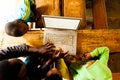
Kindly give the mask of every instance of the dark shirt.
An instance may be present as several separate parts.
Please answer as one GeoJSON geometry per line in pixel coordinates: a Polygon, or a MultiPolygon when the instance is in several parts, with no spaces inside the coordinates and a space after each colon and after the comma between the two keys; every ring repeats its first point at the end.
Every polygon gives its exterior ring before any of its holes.
{"type": "Polygon", "coordinates": [[[20,57],[23,56],[28,56],[27,59],[29,59],[27,63],[25,63],[26,65],[27,70],[27,74],[31,79],[32,77],[36,80],[38,80],[39,78],[39,80],[44,77],[49,70],[50,69],[50,65],[47,65],[43,63],[45,62],[41,59],[39,58],[42,56],[33,55],[29,55],[29,56],[27,55],[31,52],[28,51],[28,46],[25,44],[21,44],[19,45],[7,47],[5,49],[1,49],[0,52],[0,61],[7,59],[20,57]],[[39,67],[37,66],[42,65],[39,67]]]}
{"type": "Polygon", "coordinates": [[[7,47],[5,49],[1,49],[0,52],[0,61],[6,59],[14,58],[27,55],[28,51],[28,46],[25,44],[21,44],[19,45],[7,47]]]}

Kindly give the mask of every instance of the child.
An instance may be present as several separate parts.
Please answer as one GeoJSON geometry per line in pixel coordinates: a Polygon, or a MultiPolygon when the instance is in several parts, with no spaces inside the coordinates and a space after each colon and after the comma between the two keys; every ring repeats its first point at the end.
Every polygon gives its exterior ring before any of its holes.
{"type": "MultiPolygon", "coordinates": [[[[67,56],[68,54],[68,52],[63,53],[65,54],[62,53],[58,50],[55,51],[51,56],[45,63],[41,64],[41,66],[37,67],[36,65],[37,70],[35,74],[36,74],[35,76],[33,75],[29,76],[27,72],[27,71],[29,68],[28,69],[24,63],[20,60],[21,59],[16,58],[22,56],[35,55],[39,57],[41,56],[45,56],[49,55],[49,52],[54,51],[50,50],[55,46],[53,44],[49,43],[46,44],[40,47],[34,48],[29,46],[25,44],[18,45],[5,48],[6,49],[1,49],[0,52],[0,80],[28,80],[29,77],[30,79],[31,80],[31,76],[38,78],[35,80],[40,80],[45,77],[50,68],[50,65],[54,63],[56,60],[67,56]]],[[[55,73],[55,77],[56,75],[58,73],[55,73]]],[[[31,67],[30,65],[29,67],[31,67]]],[[[33,67],[32,69],[34,69],[33,67]]],[[[54,80],[53,78],[52,80],[54,80]]]]}
{"type": "Polygon", "coordinates": [[[28,25],[25,21],[21,20],[14,20],[14,21],[7,23],[5,27],[5,31],[8,35],[16,37],[22,36],[29,30],[29,26],[28,25]]]}
{"type": "MultiPolygon", "coordinates": [[[[14,7],[16,7],[14,11],[13,10],[11,14],[7,14],[9,15],[9,18],[8,16],[6,20],[5,31],[6,33],[11,36],[18,37],[23,35],[29,30],[29,26],[28,26],[27,22],[35,22],[36,20],[36,8],[35,1],[33,0],[14,0],[15,2],[14,6],[15,4],[16,6],[14,7]]],[[[7,7],[9,7],[8,5],[7,7]]]]}
{"type": "Polygon", "coordinates": [[[89,53],[84,54],[83,59],[85,61],[81,62],[72,62],[70,65],[70,71],[72,75],[74,80],[80,80],[78,79],[85,80],[112,80],[112,73],[110,69],[109,69],[107,65],[109,57],[109,48],[107,47],[99,47],[97,48],[91,52],[89,53]]]}
{"type": "Polygon", "coordinates": [[[62,77],[61,73],[55,68],[51,68],[53,69],[49,70],[45,78],[45,80],[63,80],[62,77]]]}

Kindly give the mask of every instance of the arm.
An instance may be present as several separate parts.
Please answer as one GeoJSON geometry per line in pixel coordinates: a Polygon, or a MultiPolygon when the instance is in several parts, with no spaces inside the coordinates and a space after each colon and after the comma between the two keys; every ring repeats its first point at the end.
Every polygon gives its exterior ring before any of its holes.
{"type": "Polygon", "coordinates": [[[107,47],[101,47],[97,48],[90,53],[91,55],[91,57],[97,57],[98,56],[100,61],[105,64],[107,65],[107,64],[109,57],[109,48],[107,47]]]}
{"type": "Polygon", "coordinates": [[[46,63],[40,67],[39,73],[40,73],[41,78],[42,78],[46,75],[50,68],[50,65],[54,63],[55,61],[59,59],[67,56],[68,54],[68,52],[62,53],[59,51],[55,51],[55,52],[50,59],[49,58],[47,62],[46,60],[46,63]]]}
{"type": "Polygon", "coordinates": [[[1,49],[0,52],[0,60],[6,59],[19,57],[22,56],[30,55],[35,54],[42,55],[48,53],[52,51],[52,47],[53,47],[55,46],[51,43],[46,43],[46,44],[36,48],[28,46],[29,45],[23,44],[14,46],[8,47],[4,49],[1,49]]]}
{"type": "Polygon", "coordinates": [[[19,57],[21,56],[26,55],[27,51],[28,53],[28,46],[26,44],[23,44],[14,46],[8,47],[4,48],[6,49],[1,49],[0,52],[0,60],[12,58],[19,57]]]}

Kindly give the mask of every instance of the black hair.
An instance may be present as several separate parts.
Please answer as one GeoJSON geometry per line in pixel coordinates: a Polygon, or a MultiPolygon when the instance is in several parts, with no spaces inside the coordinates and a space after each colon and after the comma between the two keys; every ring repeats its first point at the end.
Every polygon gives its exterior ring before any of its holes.
{"type": "Polygon", "coordinates": [[[45,80],[63,80],[61,75],[59,74],[51,74],[51,75],[45,78],[45,80]]]}
{"type": "Polygon", "coordinates": [[[17,76],[21,68],[22,64],[18,62],[11,64],[7,61],[9,60],[2,60],[4,61],[0,61],[0,80],[17,80],[18,77],[17,76]]]}
{"type": "Polygon", "coordinates": [[[27,32],[29,27],[27,23],[23,20],[13,20],[15,21],[8,22],[5,26],[5,31],[8,35],[18,37],[23,35],[27,32]],[[23,25],[24,23],[24,27],[23,25]]]}
{"type": "Polygon", "coordinates": [[[45,80],[63,80],[62,77],[62,76],[59,70],[56,69],[58,68],[52,67],[54,68],[50,69],[46,75],[45,80]]]}

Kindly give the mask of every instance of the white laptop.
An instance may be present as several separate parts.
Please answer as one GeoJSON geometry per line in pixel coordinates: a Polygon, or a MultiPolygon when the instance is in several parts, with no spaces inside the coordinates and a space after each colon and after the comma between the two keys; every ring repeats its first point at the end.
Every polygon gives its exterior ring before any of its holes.
{"type": "Polygon", "coordinates": [[[77,30],[80,26],[80,25],[82,18],[69,17],[61,16],[56,16],[46,15],[42,15],[42,17],[43,23],[45,28],[53,28],[62,29],[66,29],[77,30]]]}
{"type": "Polygon", "coordinates": [[[55,43],[53,44],[57,47],[55,48],[60,47],[65,51],[69,51],[69,54],[74,55],[76,55],[77,39],[77,34],[76,30],[80,27],[80,24],[82,19],[80,18],[67,17],[59,16],[58,16],[42,15],[44,26],[45,27],[44,32],[44,44],[48,42],[55,43]]]}

